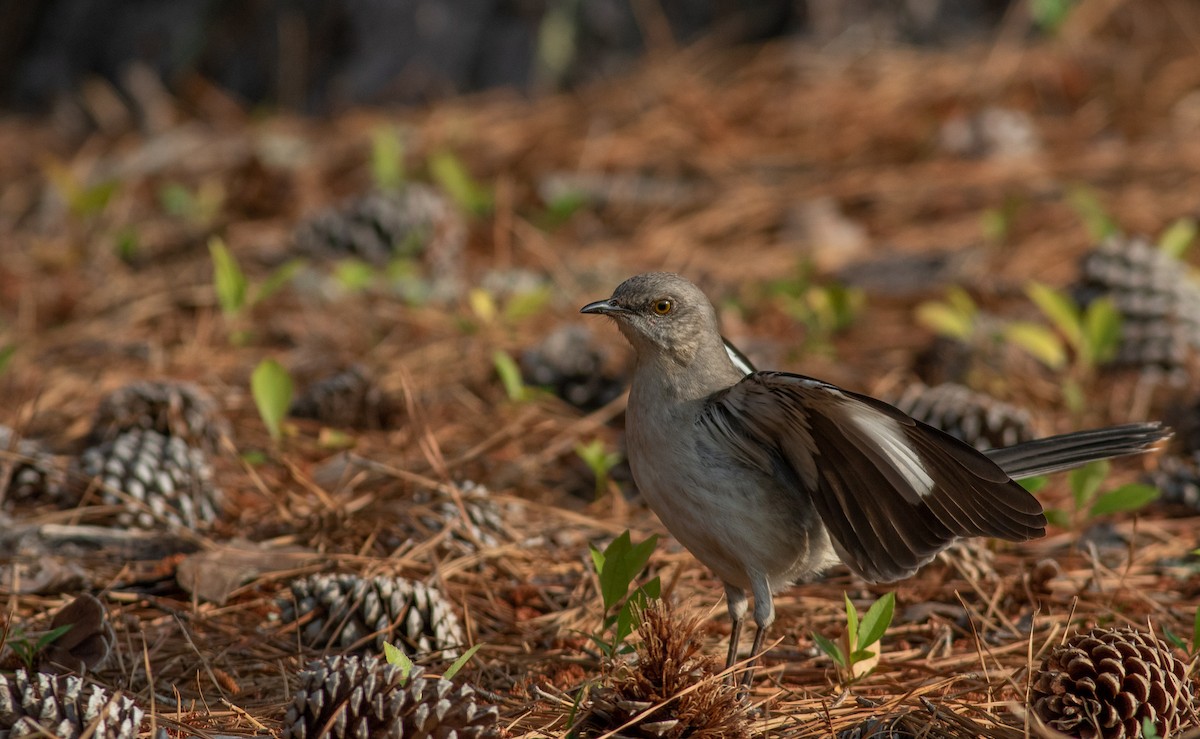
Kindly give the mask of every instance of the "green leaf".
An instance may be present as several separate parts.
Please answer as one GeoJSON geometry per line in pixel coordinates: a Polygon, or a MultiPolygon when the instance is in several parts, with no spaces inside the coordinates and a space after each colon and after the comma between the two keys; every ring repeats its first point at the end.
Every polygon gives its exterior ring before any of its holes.
{"type": "Polygon", "coordinates": [[[114,251],[118,258],[127,264],[131,264],[136,260],[140,247],[140,235],[137,229],[133,227],[124,227],[115,236],[114,251]]]}
{"type": "Polygon", "coordinates": [[[1066,512],[1060,509],[1048,509],[1043,512],[1049,524],[1065,529],[1070,528],[1070,520],[1066,512]]]}
{"type": "Polygon", "coordinates": [[[1070,190],[1067,197],[1068,203],[1080,217],[1094,242],[1100,242],[1118,232],[1117,226],[1100,201],[1095,191],[1084,187],[1075,187],[1070,190]]]}
{"type": "Polygon", "coordinates": [[[368,288],[377,275],[377,269],[372,265],[357,259],[342,259],[335,264],[333,272],[334,278],[340,287],[347,293],[354,294],[359,293],[368,288]]]}
{"type": "Polygon", "coordinates": [[[846,643],[853,649],[856,645],[858,637],[859,618],[855,607],[844,591],[844,602],[846,615],[847,633],[846,643]]]}
{"type": "Polygon", "coordinates": [[[1032,477],[1026,478],[1016,481],[1028,492],[1035,495],[1043,489],[1048,484],[1050,479],[1048,475],[1039,475],[1032,477]]]}
{"type": "Polygon", "coordinates": [[[1030,0],[1029,13],[1034,23],[1043,33],[1052,34],[1057,33],[1069,17],[1076,3],[1076,0],[1030,0]]]}
{"type": "Polygon", "coordinates": [[[1192,645],[1192,653],[1200,652],[1200,607],[1197,607],[1193,622],[1192,645]]]}
{"type": "Polygon", "coordinates": [[[919,304],[916,309],[916,319],[921,325],[939,335],[961,340],[965,340],[971,336],[974,328],[973,317],[957,310],[946,303],[932,301],[919,304]]]}
{"type": "Polygon", "coordinates": [[[275,270],[264,280],[258,284],[250,301],[251,304],[257,304],[268,299],[293,280],[306,264],[304,260],[296,258],[286,262],[275,270]]]}
{"type": "Polygon", "coordinates": [[[1058,370],[1065,366],[1067,361],[1067,354],[1062,342],[1054,332],[1039,324],[1015,320],[1004,327],[1003,334],[1006,339],[1022,349],[1051,369],[1058,370]]]}
{"type": "Polygon", "coordinates": [[[1135,511],[1155,500],[1160,496],[1159,490],[1154,486],[1138,483],[1129,483],[1099,496],[1091,507],[1089,515],[1098,516],[1127,511],[1135,511]]]}
{"type": "Polygon", "coordinates": [[[1167,641],[1173,646],[1184,651],[1189,651],[1187,643],[1183,639],[1176,635],[1167,627],[1163,625],[1162,630],[1163,634],[1167,641]]]}
{"type": "Polygon", "coordinates": [[[432,155],[429,161],[430,172],[434,180],[463,210],[476,215],[483,215],[492,209],[492,195],[473,179],[459,158],[451,152],[443,151],[432,155]]]}
{"type": "Polygon", "coordinates": [[[1198,229],[1196,220],[1184,217],[1175,221],[1160,235],[1158,243],[1160,250],[1176,259],[1181,259],[1196,239],[1198,229]]]}
{"type": "Polygon", "coordinates": [[[96,215],[103,211],[119,189],[120,183],[116,180],[108,180],[75,191],[70,199],[69,208],[74,215],[80,217],[86,217],[96,215]]]}
{"type": "Polygon", "coordinates": [[[594,546],[590,545],[589,546],[592,561],[595,569],[598,575],[603,573],[606,562],[605,554],[594,546]]]}
{"type": "Polygon", "coordinates": [[[1110,465],[1107,460],[1098,460],[1070,471],[1068,478],[1075,506],[1078,511],[1092,502],[1100,486],[1108,475],[1110,470],[1110,465]]]}
{"type": "Polygon", "coordinates": [[[1042,283],[1032,282],[1026,288],[1027,295],[1065,338],[1069,346],[1079,348],[1083,340],[1082,318],[1078,307],[1069,296],[1042,283]]]}
{"type": "Polygon", "coordinates": [[[404,159],[404,146],[398,129],[394,126],[380,126],[372,132],[372,145],[370,163],[372,178],[377,189],[385,191],[398,191],[405,183],[404,159]]]}
{"type": "Polygon", "coordinates": [[[1121,338],[1122,317],[1111,298],[1106,297],[1095,300],[1089,304],[1083,319],[1083,329],[1084,341],[1082,347],[1085,351],[1085,360],[1090,368],[1106,363],[1114,358],[1119,347],[1121,338]]]}
{"type": "Polygon", "coordinates": [[[535,315],[541,314],[552,297],[552,290],[548,285],[520,292],[514,295],[506,302],[503,312],[505,319],[510,322],[516,322],[535,315]]]}
{"type": "Polygon", "coordinates": [[[859,649],[867,648],[879,641],[887,631],[893,619],[895,604],[895,592],[889,592],[882,596],[874,602],[863,617],[855,646],[859,649]]]}
{"type": "Polygon", "coordinates": [[[496,350],[493,354],[493,362],[498,376],[505,390],[507,397],[514,402],[520,402],[528,398],[529,394],[524,382],[519,366],[510,355],[502,350],[496,350]]]}
{"type": "Polygon", "coordinates": [[[444,672],[442,677],[447,680],[451,680],[461,670],[480,648],[484,644],[476,644],[467,650],[444,672]]]}
{"type": "Polygon", "coordinates": [[[15,356],[17,348],[16,344],[8,344],[0,347],[0,375],[4,374],[8,369],[14,356],[15,356]]]}
{"type": "Polygon", "coordinates": [[[634,576],[627,576],[626,562],[632,545],[629,531],[626,530],[612,541],[605,549],[603,553],[603,567],[598,570],[602,599],[606,612],[625,595],[634,576]]]}
{"type": "Polygon", "coordinates": [[[55,628],[45,633],[38,639],[34,648],[34,653],[39,652],[47,646],[56,641],[74,627],[74,623],[68,623],[55,628]]]}
{"type": "Polygon", "coordinates": [[[278,441],[282,435],[282,423],[288,412],[293,395],[293,384],[290,375],[278,362],[272,359],[264,359],[253,371],[251,379],[252,395],[260,415],[273,440],[278,441]]]}
{"type": "Polygon", "coordinates": [[[220,238],[215,236],[208,242],[214,269],[214,284],[219,304],[224,314],[229,317],[234,317],[240,313],[246,303],[248,283],[235,258],[220,238]]]}
{"type": "Polygon", "coordinates": [[[165,213],[173,217],[182,218],[190,216],[196,209],[196,198],[192,191],[181,183],[171,182],[163,185],[158,189],[157,196],[160,206],[165,213]]]}
{"type": "Polygon", "coordinates": [[[1161,738],[1153,719],[1149,717],[1146,717],[1142,719],[1141,729],[1142,727],[1142,738],[1145,739],[1162,739],[1161,738]]]}
{"type": "Polygon", "coordinates": [[[391,643],[385,642],[383,646],[385,659],[388,664],[396,665],[400,667],[402,676],[405,680],[409,677],[414,666],[414,664],[405,652],[391,643]]]}
{"type": "Polygon", "coordinates": [[[876,656],[876,651],[865,648],[858,649],[851,653],[849,661],[853,664],[869,659],[876,656]]]}
{"type": "Polygon", "coordinates": [[[840,649],[833,641],[814,631],[812,635],[813,640],[819,649],[833,660],[835,664],[844,669],[847,667],[847,662],[840,649]]]}
{"type": "Polygon", "coordinates": [[[640,591],[645,593],[646,596],[651,599],[658,599],[661,595],[661,580],[659,576],[654,577],[638,588],[640,591]]]}

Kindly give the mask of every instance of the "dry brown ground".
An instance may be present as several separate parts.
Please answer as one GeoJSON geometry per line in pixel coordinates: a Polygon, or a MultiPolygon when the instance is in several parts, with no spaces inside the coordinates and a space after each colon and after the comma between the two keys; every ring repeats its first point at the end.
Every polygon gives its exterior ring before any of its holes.
{"type": "MultiPolygon", "coordinates": [[[[95,679],[130,691],[162,721],[198,732],[267,735],[277,725],[305,655],[270,615],[283,582],[294,573],[332,569],[433,578],[462,610],[473,641],[486,644],[463,674],[499,703],[512,736],[560,735],[575,691],[602,671],[583,637],[601,618],[586,548],[629,528],[641,537],[661,527],[640,501],[588,500],[591,482],[573,447],[596,438],[619,444],[621,400],[588,416],[551,397],[512,403],[496,379],[491,356],[499,349],[518,354],[630,274],[653,268],[685,272],[721,301],[728,334],[767,364],[873,392],[907,381],[913,357],[931,338],[912,316],[916,302],[941,295],[939,284],[899,297],[871,294],[857,322],[834,338],[832,354],[800,356],[801,326],[759,287],[796,272],[814,244],[798,222],[805,203],[827,196],[869,236],[868,260],[885,254],[971,251],[976,255],[959,278],[984,305],[1010,316],[1036,316],[1020,289],[1030,278],[1066,285],[1090,237],[1066,197],[1072,186],[1086,183],[1125,230],[1155,234],[1200,203],[1200,15],[1187,3],[1162,3],[1151,13],[1083,14],[1062,40],[1021,47],[999,44],[942,52],[892,49],[855,57],[783,44],[716,54],[702,47],[662,55],[627,77],[580,93],[527,102],[500,93],[455,100],[413,113],[352,112],[327,121],[249,114],[203,85],[167,105],[168,120],[154,137],[130,131],[117,116],[101,132],[71,141],[47,121],[0,119],[0,343],[18,349],[0,382],[0,421],[68,447],[81,438],[100,395],[132,379],[166,377],[193,380],[216,395],[232,422],[237,452],[266,451],[267,461],[254,467],[229,454],[218,461],[219,483],[234,504],[202,546],[239,536],[303,545],[319,556],[243,584],[224,605],[192,600],[172,580],[179,558],[128,561],[118,554],[85,562],[85,589],[101,592],[118,631],[118,654],[95,679]],[[296,284],[255,308],[240,327],[221,318],[212,287],[207,236],[221,232],[253,280],[287,256],[291,227],[316,208],[369,188],[370,135],[385,121],[402,125],[411,172],[420,179],[428,152],[450,149],[497,194],[494,214],[473,220],[464,273],[473,284],[486,272],[525,268],[552,279],[553,297],[534,317],[483,323],[464,300],[440,307],[406,305],[381,291],[318,297],[296,284]],[[267,356],[305,376],[360,360],[408,407],[395,430],[355,433],[355,452],[393,471],[346,495],[317,489],[311,475],[330,455],[314,425],[299,423],[283,445],[272,445],[249,397],[249,372],[267,356]],[[535,541],[437,562],[421,545],[394,553],[377,545],[385,504],[452,480],[474,479],[517,505],[510,527],[535,541]],[[681,185],[670,203],[621,198],[585,207],[560,228],[538,229],[537,183],[560,172],[635,174],[681,185]],[[1028,112],[1042,140],[1040,152],[1014,159],[955,157],[937,148],[937,132],[947,118],[991,104],[1028,112]],[[120,189],[101,214],[77,217],[67,212],[49,173],[58,170],[83,183],[116,176],[120,189]],[[223,205],[210,223],[165,216],[155,194],[169,182],[224,193],[223,205]],[[980,220],[1007,201],[1019,203],[1004,241],[985,242],[980,220]],[[140,235],[139,263],[121,263],[111,245],[127,226],[140,235]],[[235,327],[253,331],[243,346],[229,341],[235,327]]],[[[1112,523],[1138,543],[1114,562],[1078,546],[1080,531],[1054,530],[1041,542],[996,548],[998,579],[981,582],[941,563],[897,586],[898,612],[877,671],[853,688],[880,708],[843,698],[830,662],[811,648],[809,632],[840,633],[843,590],[862,603],[886,591],[839,572],[778,597],[777,644],[753,691],[757,728],[779,736],[823,736],[874,715],[936,704],[940,729],[954,735],[1020,736],[1023,723],[1009,708],[1022,699],[1032,665],[1067,633],[1093,623],[1152,625],[1190,635],[1200,575],[1189,559],[1197,521],[1154,507],[1112,523]],[[1029,572],[1047,557],[1062,567],[1041,593],[1031,592],[1029,572]]],[[[1089,384],[1088,410],[1075,419],[1063,408],[1055,377],[1031,365],[994,391],[1034,407],[1045,431],[1129,420],[1132,375],[1105,376],[1089,384]]],[[[685,551],[665,539],[650,565],[686,610],[710,614],[708,650],[721,655],[728,630],[718,584],[685,551]]],[[[0,609],[27,628],[37,629],[73,592],[3,596],[0,609]]],[[[1155,391],[1149,413],[1191,400],[1188,388],[1155,391]]],[[[616,367],[627,358],[616,332],[595,325],[616,367]]],[[[35,523],[80,521],[79,512],[39,511],[35,523]]],[[[1148,461],[1120,462],[1115,479],[1132,480],[1148,461]]],[[[1046,496],[1060,503],[1069,493],[1057,480],[1046,496]]]]}

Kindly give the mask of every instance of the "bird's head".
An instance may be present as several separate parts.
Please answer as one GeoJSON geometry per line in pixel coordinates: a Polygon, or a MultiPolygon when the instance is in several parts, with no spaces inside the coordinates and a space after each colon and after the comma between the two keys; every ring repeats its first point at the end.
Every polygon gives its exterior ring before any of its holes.
{"type": "Polygon", "coordinates": [[[590,303],[581,308],[580,313],[605,315],[614,319],[621,331],[633,346],[640,360],[664,358],[685,366],[691,363],[701,352],[717,350],[724,352],[713,307],[702,291],[683,277],[669,273],[645,273],[629,278],[618,286],[610,298],[590,303]]]}

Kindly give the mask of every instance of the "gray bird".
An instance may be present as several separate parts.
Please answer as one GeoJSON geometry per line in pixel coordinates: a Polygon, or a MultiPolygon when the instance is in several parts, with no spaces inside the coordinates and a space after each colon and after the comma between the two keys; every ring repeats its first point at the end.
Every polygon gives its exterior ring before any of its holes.
{"type": "Polygon", "coordinates": [[[629,461],[637,487],[670,532],[724,583],[732,626],[726,668],[734,665],[749,592],[753,592],[756,633],[744,683],[748,684],[766,633],[775,617],[772,594],[795,582],[807,580],[840,561],[868,582],[891,581],[910,576],[958,538],[984,536],[1019,542],[1044,535],[1046,520],[1039,501],[1013,480],[1074,467],[1092,460],[1142,452],[1170,433],[1155,423],[1125,425],[1052,437],[984,453],[877,400],[806,376],[756,370],[720,335],[713,305],[695,285],[675,274],[647,273],[625,280],[608,299],[589,303],[580,312],[610,316],[635,350],[636,360],[626,415],[629,461]]]}

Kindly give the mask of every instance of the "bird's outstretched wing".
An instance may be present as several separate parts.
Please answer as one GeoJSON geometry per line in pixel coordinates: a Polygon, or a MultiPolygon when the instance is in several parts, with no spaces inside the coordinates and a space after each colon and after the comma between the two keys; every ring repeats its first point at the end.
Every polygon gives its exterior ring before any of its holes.
{"type": "Polygon", "coordinates": [[[697,423],[705,425],[714,443],[730,451],[742,465],[778,476],[783,465],[785,478],[802,487],[796,494],[810,497],[843,561],[860,576],[873,581],[895,580],[910,575],[959,537],[986,536],[1019,541],[1043,536],[1046,522],[1041,505],[995,463],[966,444],[878,400],[799,375],[780,372],[754,372],[735,385],[711,396],[697,423]]]}

